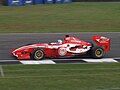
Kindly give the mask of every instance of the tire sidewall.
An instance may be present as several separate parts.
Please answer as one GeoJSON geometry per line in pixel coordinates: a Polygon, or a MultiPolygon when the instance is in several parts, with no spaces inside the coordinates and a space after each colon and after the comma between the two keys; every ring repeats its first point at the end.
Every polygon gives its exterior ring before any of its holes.
{"type": "Polygon", "coordinates": [[[36,60],[42,60],[44,57],[44,50],[42,49],[35,49],[31,54],[31,59],[36,60]],[[41,53],[41,57],[37,57],[36,55],[37,53],[41,53]]]}
{"type": "Polygon", "coordinates": [[[93,47],[91,51],[93,51],[91,53],[93,58],[98,59],[103,58],[104,54],[104,49],[101,47],[96,46],[94,47],[93,47]],[[96,53],[100,53],[100,55],[98,54],[96,53]]]}

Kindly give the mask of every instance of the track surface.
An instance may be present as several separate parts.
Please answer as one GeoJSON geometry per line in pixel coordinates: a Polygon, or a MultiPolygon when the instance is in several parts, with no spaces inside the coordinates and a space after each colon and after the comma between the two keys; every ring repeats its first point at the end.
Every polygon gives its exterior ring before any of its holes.
{"type": "Polygon", "coordinates": [[[104,57],[109,58],[113,58],[120,57],[120,33],[48,33],[50,34],[46,33],[40,33],[42,34],[36,33],[23,33],[25,34],[21,33],[10,33],[8,34],[0,34],[0,60],[11,60],[15,59],[11,56],[11,51],[15,48],[17,48],[24,45],[31,43],[46,42],[55,42],[59,39],[63,39],[64,35],[66,35],[67,34],[76,36],[82,39],[82,40],[91,41],[92,41],[91,39],[92,35],[97,35],[95,34],[106,36],[110,38],[111,38],[111,51],[104,57]]]}

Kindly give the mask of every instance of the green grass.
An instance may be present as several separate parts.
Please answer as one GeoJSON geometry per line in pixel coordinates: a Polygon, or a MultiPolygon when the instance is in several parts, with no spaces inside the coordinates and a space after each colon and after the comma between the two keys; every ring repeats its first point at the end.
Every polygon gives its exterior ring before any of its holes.
{"type": "Polygon", "coordinates": [[[104,64],[66,64],[48,65],[4,65],[3,68],[5,76],[6,77],[0,77],[0,90],[120,90],[120,64],[118,63],[111,63],[107,64],[108,63],[104,64]]]}
{"type": "Polygon", "coordinates": [[[25,32],[30,33],[35,32],[33,33],[40,32],[63,32],[120,32],[120,3],[73,3],[69,4],[61,4],[53,5],[55,4],[47,5],[35,5],[19,7],[15,7],[1,6],[0,9],[0,33],[20,33],[18,32],[27,33],[25,32]]]}

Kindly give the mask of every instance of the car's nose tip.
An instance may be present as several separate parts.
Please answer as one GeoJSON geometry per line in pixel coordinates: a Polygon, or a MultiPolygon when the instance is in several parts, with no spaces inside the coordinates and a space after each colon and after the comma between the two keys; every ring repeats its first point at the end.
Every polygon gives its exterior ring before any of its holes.
{"type": "Polygon", "coordinates": [[[13,54],[15,57],[15,52],[17,51],[13,50],[12,52],[12,56],[13,54]]]}
{"type": "Polygon", "coordinates": [[[16,49],[11,49],[10,52],[13,53],[14,53],[16,49]]]}
{"type": "Polygon", "coordinates": [[[11,51],[12,55],[15,55],[17,51],[17,49],[12,49],[11,51]]]}
{"type": "Polygon", "coordinates": [[[16,49],[12,51],[12,55],[16,57],[18,57],[18,53],[16,49]]]}

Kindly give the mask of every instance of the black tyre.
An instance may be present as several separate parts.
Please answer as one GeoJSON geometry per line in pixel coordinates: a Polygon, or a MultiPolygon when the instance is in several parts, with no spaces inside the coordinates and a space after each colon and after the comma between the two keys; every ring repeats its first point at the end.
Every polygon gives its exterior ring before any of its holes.
{"type": "Polygon", "coordinates": [[[96,47],[92,47],[91,52],[92,57],[96,59],[98,59],[103,58],[104,54],[104,49],[102,47],[94,46],[96,47]]]}
{"type": "Polygon", "coordinates": [[[43,49],[36,49],[36,51],[35,49],[31,55],[31,59],[36,60],[42,60],[44,57],[44,53],[43,49]]]}

